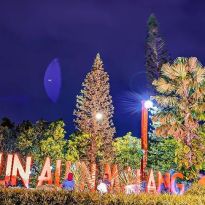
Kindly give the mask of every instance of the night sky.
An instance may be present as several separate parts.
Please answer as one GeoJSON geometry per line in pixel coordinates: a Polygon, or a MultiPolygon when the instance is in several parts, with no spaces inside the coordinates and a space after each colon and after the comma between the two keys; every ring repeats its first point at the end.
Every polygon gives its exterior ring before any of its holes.
{"type": "Polygon", "coordinates": [[[165,41],[169,52],[172,58],[180,56],[196,56],[205,65],[205,1],[201,0],[123,0],[101,0],[89,1],[81,0],[31,1],[10,1],[0,1],[0,118],[7,116],[17,123],[27,119],[35,121],[41,118],[51,121],[61,118],[66,122],[68,135],[74,131],[73,118],[72,112],[75,107],[76,95],[80,93],[81,86],[86,74],[91,69],[96,53],[100,53],[103,60],[105,69],[110,74],[111,92],[113,98],[115,109],[114,122],[117,129],[117,136],[121,136],[130,131],[139,137],[140,117],[140,100],[145,96],[146,90],[145,62],[144,49],[147,28],[146,23],[149,15],[154,12],[160,24],[160,32],[165,41]],[[62,84],[59,97],[56,103],[50,100],[44,89],[44,75],[49,64],[55,58],[59,59],[62,76],[62,84]],[[136,114],[131,114],[128,110],[136,101],[136,114]]]}

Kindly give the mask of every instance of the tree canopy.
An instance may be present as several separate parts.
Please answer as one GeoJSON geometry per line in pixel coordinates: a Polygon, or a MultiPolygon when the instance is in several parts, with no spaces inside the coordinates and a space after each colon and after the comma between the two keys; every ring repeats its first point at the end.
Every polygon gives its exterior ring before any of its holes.
{"type": "Polygon", "coordinates": [[[161,76],[153,82],[153,84],[159,94],[153,97],[156,101],[159,107],[158,112],[153,116],[152,120],[155,122],[159,122],[159,126],[155,130],[156,136],[167,137],[172,137],[178,140],[181,144],[177,150],[178,165],[178,169],[189,171],[189,177],[196,177],[198,171],[202,168],[202,164],[204,160],[205,143],[204,132],[204,121],[205,117],[204,113],[205,109],[205,70],[197,59],[197,58],[192,57],[190,58],[177,58],[173,64],[163,64],[161,71],[161,76]]]}
{"type": "Polygon", "coordinates": [[[114,109],[112,103],[112,99],[110,95],[110,91],[109,76],[104,70],[104,66],[99,54],[97,54],[91,71],[87,74],[85,79],[83,83],[83,88],[79,96],[77,96],[77,103],[75,111],[74,110],[76,128],[81,132],[90,135],[89,148],[87,152],[87,160],[90,162],[95,163],[97,159],[96,157],[99,150],[100,149],[102,153],[102,161],[111,161],[113,155],[112,146],[112,140],[115,133],[115,128],[112,120],[114,109]]]}
{"type": "Polygon", "coordinates": [[[116,163],[122,166],[123,167],[127,167],[129,166],[135,169],[136,169],[140,167],[140,163],[143,153],[141,149],[141,140],[136,137],[132,136],[132,133],[130,132],[125,135],[126,136],[116,138],[113,142],[113,146],[115,155],[113,159],[115,163],[116,163]]]}

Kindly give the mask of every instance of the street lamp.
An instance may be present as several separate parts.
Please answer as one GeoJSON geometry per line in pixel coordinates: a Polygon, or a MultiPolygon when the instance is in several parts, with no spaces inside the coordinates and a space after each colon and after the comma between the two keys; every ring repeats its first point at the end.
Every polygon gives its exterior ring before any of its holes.
{"type": "Polygon", "coordinates": [[[97,121],[101,121],[103,118],[103,113],[99,112],[97,112],[95,116],[95,117],[97,121]]]}
{"type": "Polygon", "coordinates": [[[144,107],[147,109],[149,109],[153,107],[153,102],[151,100],[148,100],[144,101],[144,107]]]}
{"type": "Polygon", "coordinates": [[[149,100],[143,101],[145,100],[141,101],[142,106],[141,111],[141,148],[143,151],[143,157],[141,161],[141,174],[143,180],[145,177],[145,170],[147,165],[148,147],[148,109],[152,108],[153,106],[153,102],[149,100]]]}

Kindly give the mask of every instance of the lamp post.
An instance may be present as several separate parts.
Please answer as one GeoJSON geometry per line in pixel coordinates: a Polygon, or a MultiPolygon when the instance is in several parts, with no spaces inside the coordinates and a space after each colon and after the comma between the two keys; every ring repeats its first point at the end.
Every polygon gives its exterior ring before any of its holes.
{"type": "Polygon", "coordinates": [[[152,101],[148,100],[144,101],[145,100],[141,101],[141,148],[143,151],[143,157],[141,161],[141,173],[142,181],[145,177],[145,170],[147,165],[148,149],[148,109],[152,107],[153,107],[153,105],[152,101]]]}

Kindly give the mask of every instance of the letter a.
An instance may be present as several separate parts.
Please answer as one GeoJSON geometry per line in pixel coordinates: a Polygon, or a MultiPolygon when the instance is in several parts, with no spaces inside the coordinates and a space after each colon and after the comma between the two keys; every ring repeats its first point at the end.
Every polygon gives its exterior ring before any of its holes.
{"type": "Polygon", "coordinates": [[[38,182],[37,187],[42,185],[44,183],[42,182],[47,182],[48,184],[52,184],[52,180],[51,165],[50,159],[51,158],[47,157],[44,165],[40,176],[38,178],[38,182]]]}
{"type": "Polygon", "coordinates": [[[156,186],[154,176],[153,171],[151,168],[150,172],[147,184],[146,191],[147,192],[152,192],[156,193],[156,186]]]}

